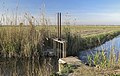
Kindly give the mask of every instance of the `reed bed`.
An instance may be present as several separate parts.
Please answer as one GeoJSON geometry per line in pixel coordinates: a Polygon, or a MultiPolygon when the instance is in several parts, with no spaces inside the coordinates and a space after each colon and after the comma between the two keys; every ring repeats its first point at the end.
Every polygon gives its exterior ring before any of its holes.
{"type": "Polygon", "coordinates": [[[96,47],[106,42],[107,41],[108,41],[119,35],[120,35],[120,31],[119,30],[117,31],[112,31],[105,33],[93,34],[86,36],[82,36],[79,34],[74,34],[71,32],[67,31],[64,36],[65,36],[65,38],[67,41],[67,54],[70,55],[77,55],[79,51],[82,51],[96,47]]]}
{"type": "Polygon", "coordinates": [[[18,26],[2,27],[0,29],[0,50],[1,56],[6,57],[10,57],[14,56],[21,57],[23,56],[28,57],[35,55],[41,55],[41,53],[45,48],[44,49],[45,45],[45,40],[47,36],[45,36],[47,33],[47,31],[40,29],[42,30],[37,30],[34,28],[36,27],[31,24],[27,26],[24,26],[22,23],[18,26]]]}
{"type": "Polygon", "coordinates": [[[81,75],[86,76],[119,76],[120,74],[120,69],[119,71],[120,67],[120,52],[119,54],[115,54],[115,49],[116,48],[112,47],[108,56],[106,54],[104,49],[103,48],[102,52],[98,52],[92,56],[90,56],[92,55],[88,56],[88,62],[89,60],[88,65],[82,64],[81,65],[81,66],[76,69],[74,69],[74,72],[72,74],[73,76],[77,76],[81,75]]]}
{"type": "MultiPolygon", "coordinates": [[[[43,51],[47,50],[48,48],[52,48],[52,39],[57,37],[57,26],[36,26],[31,23],[28,25],[24,25],[22,22],[20,25],[14,26],[16,25],[8,26],[1,26],[0,29],[0,52],[2,57],[13,57],[11,56],[20,57],[24,56],[26,57],[30,57],[34,55],[37,56],[37,55],[41,56],[43,51]]],[[[91,35],[83,36],[83,33],[81,36],[81,33],[75,33],[81,30],[77,29],[76,32],[72,27],[74,26],[63,26],[62,29],[62,38],[66,39],[67,41],[67,55],[77,55],[77,52],[92,48],[104,43],[105,42],[119,35],[120,33],[120,31],[118,29],[113,31],[110,31],[107,33],[99,33],[97,34],[91,33],[91,35]]],[[[91,31],[91,29],[90,29],[85,26],[75,26],[76,29],[76,27],[82,29],[80,28],[88,29],[88,31],[91,31]]],[[[106,26],[99,26],[97,27],[99,28],[104,27],[106,26]]],[[[97,26],[88,26],[91,27],[96,28],[97,26]]],[[[110,26],[110,28],[109,30],[112,28],[110,26]]]]}
{"type": "MultiPolygon", "coordinates": [[[[57,37],[57,26],[53,25],[47,26],[50,22],[49,21],[46,17],[45,9],[44,5],[45,5],[43,1],[43,3],[40,12],[40,19],[37,20],[36,18],[29,13],[25,12],[26,13],[19,12],[19,0],[17,3],[16,10],[12,12],[13,16],[11,14],[10,18],[8,14],[9,12],[7,8],[6,7],[1,17],[1,22],[4,24],[0,24],[0,56],[5,57],[10,57],[14,56],[23,57],[21,56],[29,57],[33,55],[42,55],[42,52],[46,50],[47,48],[51,48],[53,47],[52,43],[52,39],[57,37]],[[20,19],[24,22],[18,25],[19,21],[19,19],[20,19]],[[19,13],[23,14],[22,15],[21,18],[19,18],[19,13]],[[36,21],[38,26],[35,26],[35,23],[36,21]],[[24,23],[28,23],[26,25],[22,24],[24,23]],[[29,22],[26,22],[27,21],[29,22]],[[40,25],[42,26],[39,26],[40,25]]],[[[99,26],[83,25],[79,26],[71,25],[69,21],[70,20],[66,20],[66,22],[64,21],[62,22],[66,23],[63,27],[62,25],[62,38],[66,39],[67,41],[67,54],[70,55],[76,55],[77,52],[83,50],[87,49],[92,48],[101,44],[108,40],[109,40],[120,34],[120,26],[99,26]],[[109,32],[111,33],[108,33],[109,32]]],[[[3,3],[2,8],[4,8],[4,2],[5,4],[4,0],[3,3]]],[[[67,19],[69,19],[70,18],[65,18],[67,19]]]]}

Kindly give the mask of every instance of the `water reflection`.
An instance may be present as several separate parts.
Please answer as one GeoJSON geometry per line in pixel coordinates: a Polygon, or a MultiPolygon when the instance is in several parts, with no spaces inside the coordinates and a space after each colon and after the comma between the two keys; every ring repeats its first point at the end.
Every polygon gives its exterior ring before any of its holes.
{"type": "Polygon", "coordinates": [[[16,59],[12,59],[2,60],[0,63],[0,76],[51,76],[49,75],[57,71],[58,70],[57,59],[56,57],[52,58],[39,58],[25,59],[18,58],[16,59]]]}
{"type": "Polygon", "coordinates": [[[99,53],[103,51],[104,51],[105,54],[109,59],[111,51],[112,53],[113,54],[116,56],[116,62],[119,56],[120,50],[120,36],[117,37],[99,46],[92,49],[87,50],[85,51],[81,51],[79,54],[79,56],[80,60],[84,62],[84,63],[88,63],[88,56],[94,57],[92,56],[96,55],[99,51],[99,53]],[[112,51],[113,51],[114,52],[112,52],[112,51]]]}

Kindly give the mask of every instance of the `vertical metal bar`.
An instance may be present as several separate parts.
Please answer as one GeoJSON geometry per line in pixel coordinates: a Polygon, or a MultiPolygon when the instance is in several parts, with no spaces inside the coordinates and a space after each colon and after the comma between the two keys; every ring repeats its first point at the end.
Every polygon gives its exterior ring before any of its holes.
{"type": "Polygon", "coordinates": [[[64,42],[62,46],[64,47],[62,48],[63,50],[62,49],[63,56],[61,57],[65,58],[65,48],[64,50],[65,46],[65,44],[64,42]]]}
{"type": "Polygon", "coordinates": [[[62,54],[61,50],[62,52],[61,47],[61,43],[59,43],[59,48],[60,54],[60,58],[62,58],[61,54],[62,56],[62,54]]]}
{"type": "Polygon", "coordinates": [[[57,55],[57,51],[56,47],[56,43],[53,39],[53,48],[55,55],[56,57],[57,55]]]}
{"type": "Polygon", "coordinates": [[[59,23],[60,26],[60,41],[61,39],[61,12],[60,15],[60,22],[59,20],[60,24],[59,23]]]}
{"type": "Polygon", "coordinates": [[[67,42],[65,42],[65,47],[64,45],[65,53],[65,57],[67,56],[67,52],[66,54],[67,50],[66,47],[67,49],[67,42]]]}
{"type": "Polygon", "coordinates": [[[57,19],[58,31],[58,40],[59,38],[59,13],[57,13],[57,19]]]}
{"type": "MultiPolygon", "coordinates": [[[[59,39],[59,13],[57,13],[57,17],[58,21],[57,19],[58,29],[58,41],[59,39]]],[[[58,50],[57,48],[58,54],[57,55],[59,59],[60,55],[60,50],[59,43],[57,43],[57,46],[58,50]]]]}

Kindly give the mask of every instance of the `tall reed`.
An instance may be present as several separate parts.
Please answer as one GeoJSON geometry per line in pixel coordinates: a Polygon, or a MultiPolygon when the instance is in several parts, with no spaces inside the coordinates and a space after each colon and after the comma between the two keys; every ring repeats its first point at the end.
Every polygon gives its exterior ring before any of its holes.
{"type": "Polygon", "coordinates": [[[20,57],[24,56],[28,57],[33,55],[37,55],[40,54],[41,56],[41,53],[45,47],[45,41],[44,41],[47,36],[46,34],[47,34],[46,30],[36,30],[34,24],[33,26],[32,22],[30,22],[30,25],[26,26],[22,23],[18,26],[14,26],[0,27],[0,49],[1,55],[6,57],[7,55],[7,57],[16,56],[20,56],[20,57]]]}
{"type": "Polygon", "coordinates": [[[104,69],[111,69],[109,68],[115,69],[119,69],[120,68],[119,63],[120,65],[119,59],[120,61],[120,55],[115,53],[115,49],[116,48],[112,47],[109,53],[106,53],[104,49],[100,52],[99,50],[96,54],[95,54],[92,56],[89,55],[88,57],[88,61],[89,63],[87,64],[91,65],[89,66],[94,65],[98,68],[103,70],[104,69]]]}

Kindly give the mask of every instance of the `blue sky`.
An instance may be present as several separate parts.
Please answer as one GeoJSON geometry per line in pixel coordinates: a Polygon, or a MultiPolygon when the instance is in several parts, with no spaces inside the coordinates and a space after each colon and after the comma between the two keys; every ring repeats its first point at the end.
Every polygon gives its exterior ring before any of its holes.
{"type": "MultiPolygon", "coordinates": [[[[48,17],[52,20],[54,20],[50,22],[54,22],[55,20],[55,14],[58,12],[62,12],[63,16],[67,15],[65,14],[68,13],[69,13],[70,17],[66,19],[72,23],[75,22],[77,24],[85,24],[104,25],[104,24],[109,25],[109,24],[112,25],[120,25],[120,0],[44,0],[46,11],[47,17],[48,17]]],[[[24,12],[28,12],[32,15],[37,16],[40,14],[40,9],[42,5],[43,0],[0,0],[0,12],[1,10],[0,14],[4,12],[5,12],[6,9],[8,9],[10,10],[6,13],[10,15],[11,15],[10,13],[14,11],[15,11],[17,5],[19,4],[19,8],[18,12],[21,14],[26,13],[24,12]]],[[[64,16],[63,19],[64,17],[63,21],[65,21],[65,18],[64,16]]]]}

